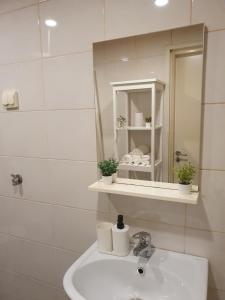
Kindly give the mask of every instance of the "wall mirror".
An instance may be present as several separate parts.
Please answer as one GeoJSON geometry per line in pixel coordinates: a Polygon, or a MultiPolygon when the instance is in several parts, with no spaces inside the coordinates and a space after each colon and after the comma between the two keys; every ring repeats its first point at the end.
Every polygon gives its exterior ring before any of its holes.
{"type": "Polygon", "coordinates": [[[199,24],[191,26],[119,39],[95,43],[93,49],[97,139],[98,160],[107,159],[114,156],[119,162],[119,177],[162,182],[177,182],[174,172],[175,168],[189,161],[196,167],[197,173],[194,180],[194,184],[198,185],[199,179],[201,127],[202,94],[204,50],[204,24],[199,24]]]}

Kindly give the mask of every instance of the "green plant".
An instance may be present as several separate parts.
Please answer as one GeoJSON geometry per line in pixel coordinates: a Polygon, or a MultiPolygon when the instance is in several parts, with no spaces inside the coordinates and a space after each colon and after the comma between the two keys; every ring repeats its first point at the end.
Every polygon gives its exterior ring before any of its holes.
{"type": "Polygon", "coordinates": [[[98,166],[102,174],[102,176],[110,176],[115,173],[115,165],[114,160],[110,159],[108,160],[104,160],[98,163],[98,166]]]}
{"type": "Polygon", "coordinates": [[[179,183],[182,184],[187,185],[191,183],[196,173],[196,170],[194,166],[189,162],[177,168],[176,167],[175,172],[176,173],[178,180],[179,178],[179,183]]]}
{"type": "Polygon", "coordinates": [[[111,161],[112,164],[114,168],[114,170],[113,174],[116,173],[119,165],[119,162],[112,158],[108,160],[111,161]]]}
{"type": "Polygon", "coordinates": [[[126,125],[126,118],[121,115],[117,118],[118,126],[120,128],[124,128],[126,125]]]}
{"type": "Polygon", "coordinates": [[[146,117],[145,119],[146,123],[151,123],[152,117],[146,117]]]}

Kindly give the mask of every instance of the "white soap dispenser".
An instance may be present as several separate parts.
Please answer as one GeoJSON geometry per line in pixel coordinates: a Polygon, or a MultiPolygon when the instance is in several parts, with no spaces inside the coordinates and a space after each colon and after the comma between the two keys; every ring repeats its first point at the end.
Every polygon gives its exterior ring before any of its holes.
{"type": "Polygon", "coordinates": [[[128,225],[124,225],[123,219],[123,215],[118,215],[117,224],[112,227],[113,245],[113,253],[118,256],[126,256],[128,255],[130,250],[129,231],[129,227],[128,225]]]}

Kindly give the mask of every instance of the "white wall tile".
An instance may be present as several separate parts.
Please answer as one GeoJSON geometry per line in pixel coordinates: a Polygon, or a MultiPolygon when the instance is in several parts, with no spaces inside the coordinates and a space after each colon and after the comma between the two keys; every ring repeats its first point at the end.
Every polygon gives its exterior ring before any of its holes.
{"type": "Polygon", "coordinates": [[[208,33],[207,53],[206,68],[205,96],[205,102],[210,103],[225,102],[225,87],[223,79],[225,75],[225,62],[224,58],[225,48],[225,30],[221,31],[213,32],[208,33]]]}
{"type": "Polygon", "coordinates": [[[0,59],[0,64],[3,64],[12,62],[16,62],[29,59],[40,58],[40,39],[38,27],[38,14],[36,5],[30,7],[12,12],[9,14],[5,14],[0,16],[0,34],[1,38],[0,59]]]}
{"type": "MultiPolygon", "coordinates": [[[[4,89],[16,89],[19,94],[19,110],[38,110],[43,109],[44,100],[43,97],[42,74],[42,70],[41,61],[37,60],[39,61],[34,61],[30,62],[14,64],[4,65],[0,66],[0,92],[1,96],[4,89]]],[[[5,110],[1,105],[1,110],[5,111],[5,110]]]]}
{"type": "Polygon", "coordinates": [[[1,0],[0,3],[0,14],[3,13],[7,12],[21,8],[34,4],[37,4],[37,0],[1,0]]]}
{"type": "Polygon", "coordinates": [[[21,240],[16,239],[15,245],[14,256],[14,268],[16,272],[33,278],[49,284],[54,284],[54,259],[53,254],[54,256],[54,251],[52,247],[45,246],[37,243],[21,240]]]}
{"type": "Polygon", "coordinates": [[[92,49],[92,42],[102,40],[104,39],[104,16],[103,12],[104,6],[104,1],[100,0],[85,0],[87,1],[79,0],[56,0],[54,1],[49,1],[41,3],[40,7],[41,21],[43,52],[43,56],[49,56],[63,54],[67,53],[84,51],[92,49]],[[45,25],[45,19],[53,19],[57,22],[57,26],[53,28],[50,28],[45,25]]]}
{"type": "Polygon", "coordinates": [[[47,204],[36,203],[20,199],[15,199],[13,203],[12,215],[12,219],[10,229],[10,233],[15,236],[36,241],[51,244],[53,240],[53,219],[52,206],[47,204]]]}
{"type": "Polygon", "coordinates": [[[51,192],[51,202],[61,205],[66,205],[79,208],[104,211],[108,211],[108,203],[107,199],[101,201],[99,194],[88,191],[88,186],[97,180],[97,167],[96,163],[77,162],[73,161],[55,160],[50,160],[50,183],[49,188],[51,192]]]}
{"type": "Polygon", "coordinates": [[[9,232],[10,225],[12,221],[12,209],[13,201],[11,198],[5,197],[0,196],[0,232],[6,233],[10,233],[9,232]]]}
{"type": "Polygon", "coordinates": [[[10,195],[18,198],[22,198],[34,201],[43,202],[47,202],[47,203],[51,202],[51,192],[49,187],[50,183],[50,179],[49,160],[44,159],[24,158],[16,157],[18,158],[11,157],[7,157],[6,160],[8,160],[8,173],[19,174],[22,176],[23,180],[21,187],[14,187],[13,189],[10,181],[10,195]]]}
{"type": "Polygon", "coordinates": [[[106,0],[105,4],[106,14],[106,39],[109,39],[138,34],[147,33],[182,26],[189,25],[190,19],[190,1],[186,0],[180,1],[178,0],[172,1],[166,6],[162,8],[156,7],[153,1],[148,1],[142,0],[138,1],[134,0],[106,0]]]}
{"type": "Polygon", "coordinates": [[[96,239],[96,213],[91,211],[69,208],[54,206],[54,241],[56,246],[59,247],[70,250],[73,250],[79,253],[84,252],[96,239]]]}
{"type": "Polygon", "coordinates": [[[3,155],[36,157],[46,157],[47,147],[46,122],[44,112],[10,112],[8,113],[2,113],[0,116],[0,147],[1,145],[0,154],[3,155]]]}
{"type": "Polygon", "coordinates": [[[7,270],[8,270],[10,262],[10,258],[11,258],[9,254],[10,240],[9,235],[0,233],[0,269],[7,270]]]}
{"type": "Polygon", "coordinates": [[[95,128],[95,111],[91,109],[85,110],[51,111],[47,112],[48,128],[47,127],[48,132],[49,154],[50,158],[67,159],[77,160],[84,161],[96,161],[96,148],[95,139],[96,135],[95,128]]]}
{"type": "Polygon", "coordinates": [[[0,299],[9,300],[16,300],[15,293],[15,275],[12,273],[2,270],[0,270],[0,299]]]}
{"type": "Polygon", "coordinates": [[[61,57],[46,59],[44,61],[44,71],[45,93],[45,99],[47,108],[52,109],[56,109],[89,108],[94,108],[94,92],[93,81],[92,58],[92,52],[85,52],[61,57]]]}
{"type": "Polygon", "coordinates": [[[60,288],[62,288],[62,280],[65,274],[65,273],[72,264],[79,258],[80,254],[78,253],[73,252],[55,248],[54,251],[54,258],[55,264],[54,262],[55,274],[55,285],[60,288]]]}
{"type": "Polygon", "coordinates": [[[192,1],[192,23],[201,23],[199,22],[205,23],[209,30],[213,30],[218,29],[225,28],[225,4],[223,0],[196,0],[192,1]]]}
{"type": "Polygon", "coordinates": [[[225,249],[225,234],[221,233],[202,231],[198,230],[186,229],[186,238],[185,242],[186,246],[186,252],[190,254],[201,256],[209,259],[209,286],[215,288],[220,289],[224,289],[225,275],[225,255],[224,257],[225,249]]]}
{"type": "Polygon", "coordinates": [[[110,197],[111,209],[113,213],[122,214],[126,215],[133,218],[152,221],[157,222],[168,223],[168,224],[184,226],[185,224],[185,205],[181,204],[172,203],[168,203],[161,201],[157,201],[149,199],[145,199],[133,197],[122,196],[116,195],[111,195],[110,197]]]}
{"type": "Polygon", "coordinates": [[[210,169],[225,170],[225,155],[224,157],[225,149],[225,141],[224,137],[225,119],[224,117],[225,113],[225,104],[217,105],[205,105],[204,117],[203,140],[203,142],[202,169],[210,169]]]}
{"type": "Polygon", "coordinates": [[[23,300],[27,299],[38,300],[55,300],[57,291],[56,289],[44,284],[41,282],[26,276],[20,275],[16,275],[15,278],[15,288],[16,300],[23,300]]]}
{"type": "Polygon", "coordinates": [[[213,231],[225,232],[225,221],[224,217],[225,207],[225,184],[224,186],[225,178],[225,171],[206,171],[202,171],[201,197],[197,205],[191,205],[187,206],[187,226],[195,228],[208,230],[213,231]]]}

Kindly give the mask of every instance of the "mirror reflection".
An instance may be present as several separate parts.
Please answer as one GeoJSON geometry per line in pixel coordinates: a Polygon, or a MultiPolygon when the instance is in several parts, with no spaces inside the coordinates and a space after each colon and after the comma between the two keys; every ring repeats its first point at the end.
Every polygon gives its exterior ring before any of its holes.
{"type": "Polygon", "coordinates": [[[201,125],[201,114],[204,46],[204,26],[200,24],[171,30],[97,43],[93,45],[95,91],[97,140],[98,160],[113,158],[119,161],[119,177],[131,178],[145,180],[169,182],[178,182],[174,170],[186,163],[190,163],[197,169],[193,184],[198,184],[199,176],[201,125]]]}

